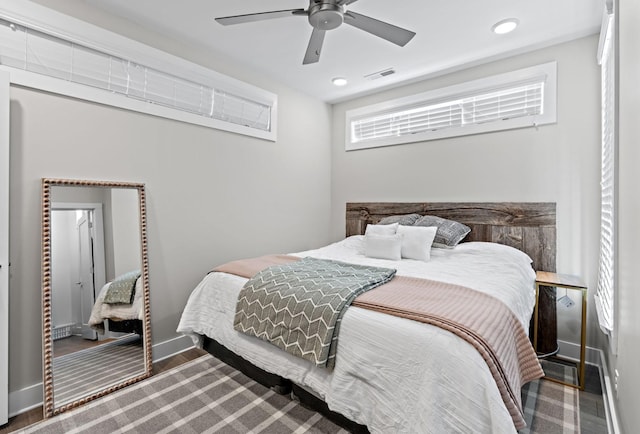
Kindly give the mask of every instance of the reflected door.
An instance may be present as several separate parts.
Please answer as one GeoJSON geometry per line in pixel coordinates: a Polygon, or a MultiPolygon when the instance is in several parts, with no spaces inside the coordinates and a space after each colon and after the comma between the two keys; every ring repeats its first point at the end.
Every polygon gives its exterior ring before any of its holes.
{"type": "Polygon", "coordinates": [[[97,203],[53,203],[51,213],[52,244],[51,251],[53,297],[52,298],[52,316],[54,333],[57,339],[73,336],[94,340],[98,338],[96,331],[88,325],[97,291],[105,282],[105,271],[104,256],[105,247],[101,237],[96,237],[96,228],[102,228],[102,205],[97,203]]]}
{"type": "Polygon", "coordinates": [[[81,304],[80,308],[81,322],[81,334],[83,338],[93,340],[97,339],[97,332],[89,326],[89,320],[95,299],[94,261],[93,242],[91,216],[92,211],[83,210],[77,224],[79,244],[79,270],[80,280],[78,281],[79,287],[81,304]]]}

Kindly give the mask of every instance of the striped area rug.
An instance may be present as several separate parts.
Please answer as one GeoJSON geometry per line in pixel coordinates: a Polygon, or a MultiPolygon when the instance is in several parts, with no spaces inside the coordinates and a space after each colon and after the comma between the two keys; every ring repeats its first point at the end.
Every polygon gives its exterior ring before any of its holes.
{"type": "Polygon", "coordinates": [[[145,369],[143,348],[139,335],[128,336],[93,347],[53,358],[54,402],[56,407],[74,400],[79,396],[85,396],[91,393],[107,388],[116,383],[120,383],[123,378],[130,378],[143,373],[145,369]]]}
{"type": "Polygon", "coordinates": [[[122,432],[145,433],[306,433],[348,433],[319,414],[305,408],[287,396],[279,395],[211,356],[205,355],[192,361],[80,407],[32,426],[22,432],[29,433],[65,434],[89,432],[93,434],[122,432]]]}
{"type": "MultiPolygon", "coordinates": [[[[579,395],[578,389],[542,379],[526,384],[522,390],[522,401],[527,427],[520,431],[519,434],[549,434],[553,433],[572,434],[577,434],[581,433],[580,424],[579,395]]],[[[543,359],[542,364],[546,375],[568,382],[574,381],[577,376],[575,367],[546,363],[543,359]]]]}
{"type": "MultiPolygon", "coordinates": [[[[212,356],[205,355],[187,363],[68,412],[26,428],[23,433],[86,433],[96,434],[120,432],[147,433],[341,433],[348,433],[316,412],[307,409],[288,397],[280,395],[257,383],[212,356]]],[[[520,434],[542,434],[579,433],[578,390],[543,380],[530,382],[523,390],[523,404],[528,425],[520,434]]]]}

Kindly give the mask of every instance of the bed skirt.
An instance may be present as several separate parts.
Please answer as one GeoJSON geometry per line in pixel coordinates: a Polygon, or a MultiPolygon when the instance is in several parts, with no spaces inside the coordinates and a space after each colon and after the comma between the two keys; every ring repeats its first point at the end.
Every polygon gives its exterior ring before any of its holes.
{"type": "Polygon", "coordinates": [[[143,325],[142,320],[135,319],[131,320],[116,321],[108,318],[108,325],[109,331],[113,332],[124,333],[134,333],[139,335],[142,337],[144,334],[143,329],[143,325]]]}
{"type": "Polygon", "coordinates": [[[354,422],[339,413],[331,411],[323,400],[300,386],[283,377],[266,371],[258,367],[225,347],[214,339],[204,336],[203,345],[203,349],[215,357],[227,364],[237,369],[254,380],[277,393],[282,395],[291,394],[292,398],[298,401],[304,406],[321,414],[352,433],[359,434],[364,434],[369,432],[366,426],[354,422]]]}

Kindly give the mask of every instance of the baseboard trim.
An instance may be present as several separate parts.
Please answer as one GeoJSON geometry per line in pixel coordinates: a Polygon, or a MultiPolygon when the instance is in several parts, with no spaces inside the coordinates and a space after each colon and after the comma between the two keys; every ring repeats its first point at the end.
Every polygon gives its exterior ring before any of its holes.
{"type": "Polygon", "coordinates": [[[8,398],[9,408],[8,410],[10,418],[40,406],[41,408],[43,401],[43,383],[41,382],[17,391],[10,392],[8,398]]]}
{"type": "Polygon", "coordinates": [[[153,345],[152,348],[152,358],[154,363],[165,359],[194,347],[194,343],[190,337],[182,335],[153,345]]]}
{"type": "Polygon", "coordinates": [[[603,398],[609,434],[621,434],[621,431],[616,408],[615,399],[615,392],[613,388],[611,380],[609,376],[609,372],[605,356],[603,350],[598,350],[600,354],[601,364],[601,381],[603,393],[603,398]]]}
{"type": "MultiPolygon", "coordinates": [[[[42,405],[43,401],[43,383],[40,382],[35,384],[13,392],[10,392],[8,398],[8,416],[13,417],[24,412],[31,410],[42,405]]],[[[193,341],[188,336],[180,336],[152,345],[152,358],[153,362],[157,362],[194,347],[193,341]]]]}
{"type": "MultiPolygon", "coordinates": [[[[580,354],[580,345],[570,342],[558,340],[558,344],[559,348],[558,354],[564,358],[574,361],[578,362],[580,354]]],[[[601,368],[602,366],[601,359],[600,350],[592,347],[587,346],[585,349],[585,363],[597,366],[601,368]]]]}
{"type": "MultiPolygon", "coordinates": [[[[620,434],[621,432],[616,409],[615,398],[615,393],[613,389],[605,356],[602,350],[591,347],[586,347],[585,356],[585,363],[598,366],[600,373],[600,378],[608,430],[608,434],[620,434]]],[[[571,360],[579,361],[580,345],[570,342],[562,341],[558,341],[559,347],[559,355],[571,360]]]]}

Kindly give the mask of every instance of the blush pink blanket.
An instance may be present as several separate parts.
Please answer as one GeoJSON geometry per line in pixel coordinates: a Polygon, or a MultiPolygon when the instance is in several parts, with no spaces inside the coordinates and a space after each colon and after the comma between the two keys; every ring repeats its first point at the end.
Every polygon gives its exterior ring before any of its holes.
{"type": "MultiPolygon", "coordinates": [[[[395,276],[391,281],[361,295],[354,300],[351,305],[437,326],[455,334],[473,345],[485,360],[495,380],[504,402],[518,431],[526,426],[523,415],[521,401],[521,387],[528,382],[545,376],[531,344],[520,322],[506,305],[494,297],[465,287],[437,281],[401,276],[395,276]]],[[[230,262],[217,267],[213,270],[250,278],[268,266],[288,263],[301,258],[284,255],[268,255],[261,257],[230,262]]]]}

